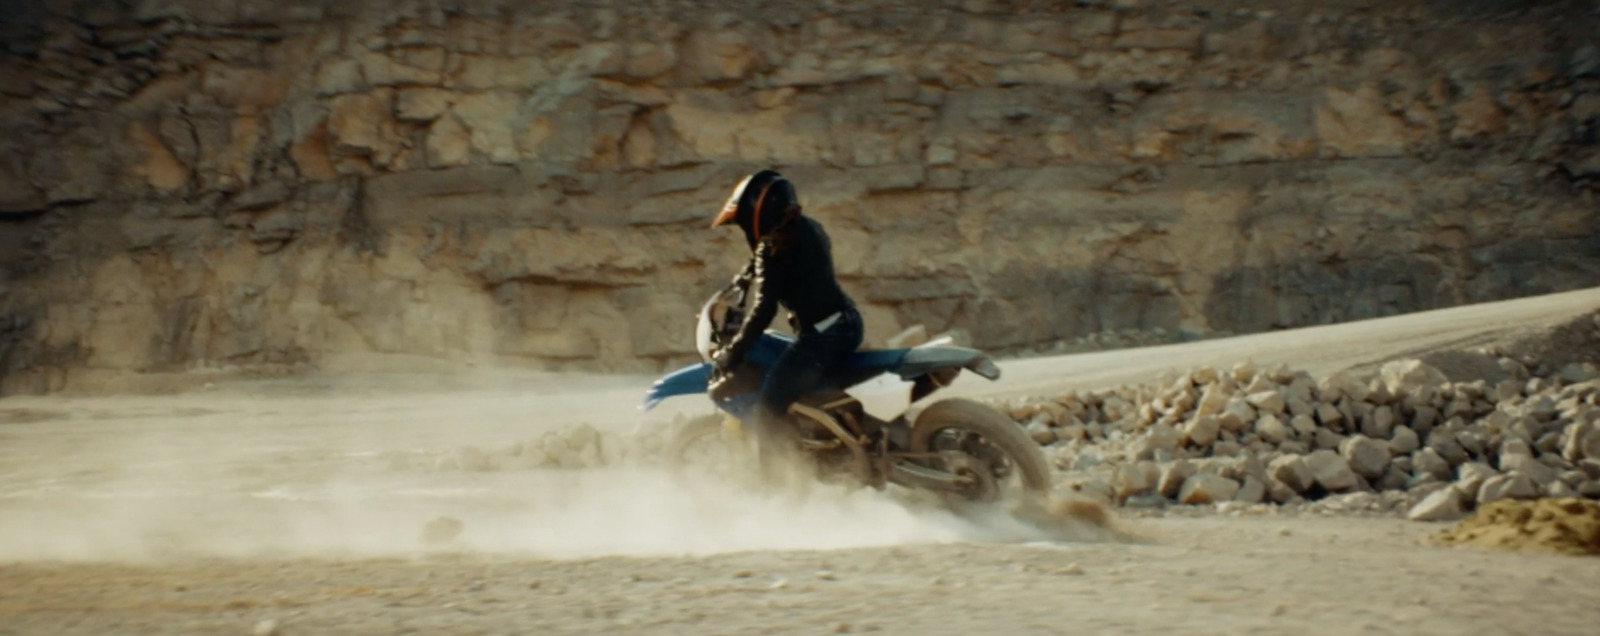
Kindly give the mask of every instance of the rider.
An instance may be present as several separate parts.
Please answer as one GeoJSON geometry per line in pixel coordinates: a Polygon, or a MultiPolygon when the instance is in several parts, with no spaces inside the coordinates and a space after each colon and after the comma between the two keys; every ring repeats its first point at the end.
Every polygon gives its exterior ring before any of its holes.
{"type": "Polygon", "coordinates": [[[793,185],[775,170],[762,170],[748,176],[737,185],[710,227],[717,227],[732,221],[743,230],[753,256],[735,283],[756,290],[738,334],[713,357],[719,370],[725,373],[739,365],[751,343],[770,325],[779,303],[787,309],[798,337],[779,357],[762,382],[756,417],[771,432],[771,427],[803,393],[815,388],[835,367],[860,346],[863,338],[862,321],[856,307],[835,280],[830,240],[819,222],[802,214],[793,185]]]}

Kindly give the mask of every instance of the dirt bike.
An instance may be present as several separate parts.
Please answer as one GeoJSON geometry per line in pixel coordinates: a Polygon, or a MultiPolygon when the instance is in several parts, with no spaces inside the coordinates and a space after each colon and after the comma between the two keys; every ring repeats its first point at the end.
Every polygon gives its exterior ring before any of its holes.
{"type": "MultiPolygon", "coordinates": [[[[910,348],[863,350],[852,354],[834,373],[792,405],[788,413],[789,434],[774,438],[794,443],[804,456],[812,458],[823,477],[845,475],[880,491],[889,483],[941,493],[958,501],[981,502],[997,500],[1018,486],[1026,494],[1046,494],[1050,486],[1049,466],[1039,446],[1010,418],[983,404],[966,399],[946,399],[929,404],[910,422],[909,407],[949,384],[965,369],[993,381],[1001,372],[989,356],[974,349],[952,346],[945,339],[910,348]],[[860,400],[846,391],[890,373],[910,383],[908,408],[886,419],[871,415],[860,400]]],[[[646,410],[673,396],[707,393],[723,415],[692,420],[667,444],[668,459],[682,463],[696,445],[729,443],[753,412],[764,375],[794,338],[768,329],[748,348],[743,363],[726,374],[718,371],[712,356],[735,336],[742,323],[746,289],[736,285],[714,294],[701,308],[695,341],[703,362],[675,370],[655,381],[640,408],[646,410]]]]}

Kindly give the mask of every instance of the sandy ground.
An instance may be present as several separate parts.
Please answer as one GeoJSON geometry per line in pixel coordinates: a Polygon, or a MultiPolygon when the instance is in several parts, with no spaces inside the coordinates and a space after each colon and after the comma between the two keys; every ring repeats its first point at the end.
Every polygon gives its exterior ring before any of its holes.
{"type": "MultiPolygon", "coordinates": [[[[468,375],[372,374],[231,383],[179,395],[0,399],[0,634],[359,633],[974,633],[1138,633],[1592,633],[1600,620],[1600,561],[1420,546],[1418,538],[1441,527],[1393,520],[1289,516],[1128,519],[1121,523],[1144,540],[1126,543],[1047,533],[997,513],[961,517],[891,494],[819,488],[803,494],[775,495],[639,469],[434,471],[430,460],[465,444],[494,449],[583,422],[617,433],[661,425],[678,413],[707,413],[704,402],[684,397],[643,415],[634,408],[650,378],[561,376],[506,371],[468,375]],[[420,539],[425,523],[444,514],[462,520],[465,529],[447,549],[429,548],[420,539]]],[[[1481,341],[1600,308],[1600,289],[1342,325],[1166,347],[1008,362],[1002,382],[962,379],[951,394],[1044,393],[1154,379],[1163,372],[1248,359],[1323,372],[1448,345],[1481,341]]]]}

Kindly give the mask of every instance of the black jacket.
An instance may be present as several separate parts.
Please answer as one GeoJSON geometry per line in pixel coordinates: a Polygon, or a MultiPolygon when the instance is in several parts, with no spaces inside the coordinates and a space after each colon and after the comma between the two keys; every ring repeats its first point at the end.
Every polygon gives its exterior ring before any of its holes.
{"type": "Polygon", "coordinates": [[[798,329],[808,328],[838,312],[854,308],[854,304],[836,282],[831,254],[831,242],[820,224],[807,217],[799,216],[758,243],[752,258],[741,277],[748,281],[754,295],[746,305],[750,308],[739,332],[729,344],[732,362],[736,363],[741,360],[747,347],[771,324],[780,303],[790,311],[798,329]]]}

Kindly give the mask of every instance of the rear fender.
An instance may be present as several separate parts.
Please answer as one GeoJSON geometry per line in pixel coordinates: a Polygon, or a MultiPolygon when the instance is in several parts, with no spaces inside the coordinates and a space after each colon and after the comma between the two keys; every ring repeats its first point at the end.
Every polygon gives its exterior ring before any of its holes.
{"type": "Polygon", "coordinates": [[[904,354],[896,373],[903,379],[911,380],[944,369],[966,369],[990,380],[997,380],[1000,376],[1000,369],[986,353],[973,349],[952,346],[915,347],[904,354]]]}

